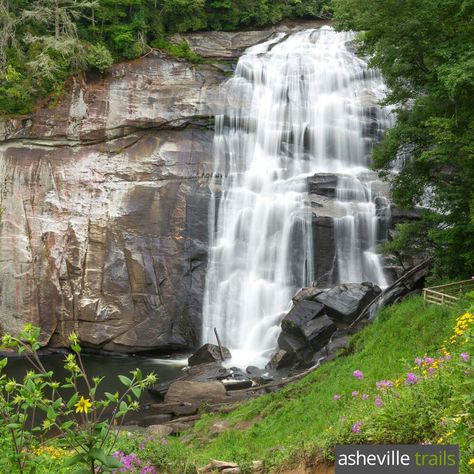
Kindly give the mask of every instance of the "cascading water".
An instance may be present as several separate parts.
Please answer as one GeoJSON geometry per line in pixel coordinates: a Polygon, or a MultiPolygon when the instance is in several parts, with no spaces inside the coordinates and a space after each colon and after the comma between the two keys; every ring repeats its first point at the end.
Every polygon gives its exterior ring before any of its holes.
{"type": "Polygon", "coordinates": [[[313,275],[312,260],[312,210],[308,201],[307,178],[316,173],[338,173],[337,202],[340,216],[335,219],[337,261],[336,280],[355,282],[370,280],[383,286],[386,282],[380,260],[375,252],[378,230],[376,208],[371,184],[374,178],[367,168],[370,148],[374,138],[389,122],[388,112],[374,105],[384,92],[383,84],[376,72],[368,70],[366,61],[356,57],[351,48],[352,33],[337,33],[329,27],[300,32],[287,37],[282,33],[264,44],[250,48],[240,59],[233,77],[225,84],[226,108],[224,114],[217,116],[214,144],[215,172],[210,217],[210,249],[203,309],[203,342],[214,341],[213,327],[217,328],[223,344],[231,348],[236,365],[264,365],[276,345],[281,317],[288,310],[295,291],[311,282],[313,275]]]}

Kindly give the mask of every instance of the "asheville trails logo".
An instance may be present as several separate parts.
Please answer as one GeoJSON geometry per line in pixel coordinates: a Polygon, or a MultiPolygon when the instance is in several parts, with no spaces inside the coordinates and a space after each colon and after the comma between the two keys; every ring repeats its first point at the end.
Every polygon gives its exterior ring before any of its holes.
{"type": "Polygon", "coordinates": [[[337,445],[336,450],[336,474],[403,474],[459,474],[459,447],[452,445],[337,445]]]}

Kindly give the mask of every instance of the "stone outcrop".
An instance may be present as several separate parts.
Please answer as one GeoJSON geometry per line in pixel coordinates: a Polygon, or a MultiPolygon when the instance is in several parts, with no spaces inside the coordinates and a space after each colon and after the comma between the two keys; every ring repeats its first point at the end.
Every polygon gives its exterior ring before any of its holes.
{"type": "Polygon", "coordinates": [[[250,46],[275,38],[278,33],[284,33],[288,34],[310,28],[316,28],[328,23],[328,21],[322,20],[311,20],[309,21],[287,22],[254,31],[235,31],[225,32],[221,31],[202,33],[198,32],[194,33],[176,34],[172,35],[171,40],[176,43],[186,42],[192,50],[204,58],[218,60],[234,60],[240,56],[250,46]]]}
{"type": "Polygon", "coordinates": [[[221,346],[220,348],[216,345],[208,343],[199,348],[192,356],[188,358],[188,365],[193,366],[215,362],[231,358],[231,354],[228,348],[221,346]]]}
{"type": "Polygon", "coordinates": [[[379,287],[369,282],[358,284],[341,284],[327,290],[323,290],[317,287],[304,288],[297,293],[293,299],[294,306],[285,316],[281,323],[281,331],[278,341],[278,349],[273,355],[266,368],[272,369],[282,369],[290,367],[305,367],[313,365],[322,357],[327,358],[336,354],[338,350],[347,347],[348,341],[348,332],[344,329],[352,323],[361,313],[382,291],[379,287]]]}
{"type": "Polygon", "coordinates": [[[226,401],[227,393],[222,383],[218,382],[211,382],[207,383],[192,381],[180,381],[180,380],[172,383],[165,397],[165,402],[170,403],[176,403],[185,400],[188,402],[222,402],[226,401]]]}
{"type": "Polygon", "coordinates": [[[342,284],[328,290],[328,291],[318,294],[314,300],[324,306],[326,314],[332,319],[337,322],[350,324],[369,303],[374,300],[376,296],[380,294],[381,290],[378,286],[369,282],[365,282],[360,284],[353,283],[347,284],[342,284]]]}
{"type": "Polygon", "coordinates": [[[0,122],[0,143],[2,210],[0,234],[0,330],[17,331],[26,321],[42,327],[42,343],[62,347],[68,332],[76,330],[85,346],[121,352],[178,350],[194,346],[198,338],[207,252],[207,214],[210,191],[209,180],[212,170],[213,109],[218,108],[219,88],[225,76],[218,69],[207,65],[193,65],[169,58],[156,51],[140,59],[116,65],[103,77],[76,78],[71,81],[69,93],[53,108],[45,107],[27,117],[0,122]]]}

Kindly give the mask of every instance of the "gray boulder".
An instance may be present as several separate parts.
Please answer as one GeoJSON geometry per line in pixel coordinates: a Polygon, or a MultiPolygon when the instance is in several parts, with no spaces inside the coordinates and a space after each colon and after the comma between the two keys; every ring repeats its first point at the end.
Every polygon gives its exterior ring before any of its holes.
{"type": "Polygon", "coordinates": [[[195,402],[224,402],[227,398],[227,393],[223,384],[219,382],[206,383],[191,381],[177,381],[172,383],[165,397],[165,403],[177,403],[186,402],[190,403],[195,402]]]}
{"type": "Polygon", "coordinates": [[[318,302],[303,300],[296,304],[284,318],[281,323],[282,331],[286,333],[291,334],[299,338],[306,337],[307,328],[305,330],[305,325],[320,315],[324,312],[324,305],[318,302]]]}
{"type": "Polygon", "coordinates": [[[328,316],[339,324],[351,324],[359,314],[381,291],[379,287],[369,282],[365,282],[360,284],[354,283],[341,284],[327,291],[316,296],[315,300],[325,306],[325,310],[328,316]]]}
{"type": "MultiPolygon", "coordinates": [[[[221,361],[221,353],[218,345],[210,344],[208,343],[199,348],[188,360],[188,365],[193,366],[220,361],[221,361]]],[[[226,359],[231,359],[231,354],[228,348],[221,346],[223,358],[226,359]]]]}
{"type": "Polygon", "coordinates": [[[282,349],[278,349],[272,356],[269,362],[267,363],[266,368],[272,370],[279,370],[291,367],[295,362],[295,352],[288,352],[282,349]]]}

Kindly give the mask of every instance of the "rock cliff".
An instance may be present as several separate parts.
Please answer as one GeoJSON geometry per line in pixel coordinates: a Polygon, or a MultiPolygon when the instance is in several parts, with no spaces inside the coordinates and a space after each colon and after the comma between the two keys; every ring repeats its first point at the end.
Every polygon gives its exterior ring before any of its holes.
{"type": "Polygon", "coordinates": [[[192,64],[171,58],[156,50],[137,60],[116,65],[102,77],[78,77],[71,79],[64,96],[55,106],[45,106],[28,116],[0,121],[1,224],[0,229],[0,331],[15,332],[28,322],[41,326],[43,343],[55,347],[63,346],[68,332],[76,330],[85,346],[116,352],[187,350],[198,342],[203,288],[207,257],[207,218],[212,162],[213,116],[220,110],[220,87],[231,64],[246,48],[268,38],[277,31],[300,29],[309,25],[282,25],[275,28],[252,32],[201,33],[176,37],[176,41],[184,40],[210,61],[225,60],[226,64],[192,64]]]}
{"type": "Polygon", "coordinates": [[[213,109],[223,75],[217,68],[207,65],[194,66],[167,57],[155,51],[136,61],[117,65],[103,78],[75,78],[66,97],[55,108],[42,108],[30,116],[3,122],[0,126],[2,209],[0,257],[0,323],[3,330],[15,331],[28,321],[41,326],[43,342],[55,346],[63,346],[65,336],[73,329],[78,332],[84,345],[113,351],[170,350],[189,347],[196,342],[207,249],[208,178],[211,172],[212,124],[213,109]]]}

